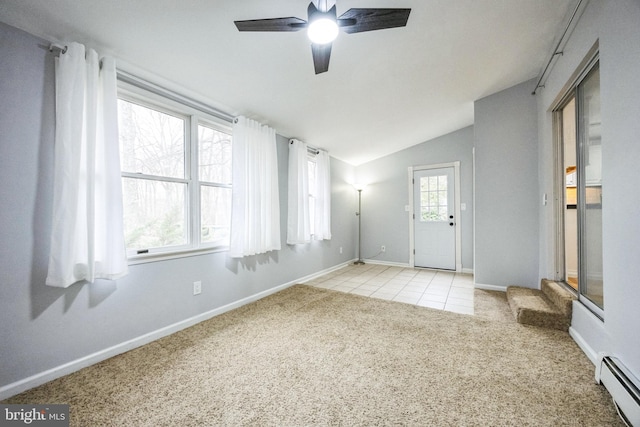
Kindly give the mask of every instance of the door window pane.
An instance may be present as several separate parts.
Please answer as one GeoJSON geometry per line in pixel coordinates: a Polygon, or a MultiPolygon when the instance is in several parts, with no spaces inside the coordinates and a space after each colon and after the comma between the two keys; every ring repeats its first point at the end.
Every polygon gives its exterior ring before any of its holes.
{"type": "Polygon", "coordinates": [[[420,177],[420,198],[421,208],[420,220],[425,222],[432,221],[446,221],[448,213],[447,178],[446,174],[441,176],[420,177]]]}

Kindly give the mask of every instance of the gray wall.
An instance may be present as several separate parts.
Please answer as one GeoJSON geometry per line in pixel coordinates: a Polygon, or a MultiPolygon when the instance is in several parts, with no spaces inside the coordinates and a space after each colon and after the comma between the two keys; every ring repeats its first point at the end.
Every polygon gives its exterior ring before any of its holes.
{"type": "Polygon", "coordinates": [[[48,257],[52,198],[54,115],[54,58],[46,51],[47,42],[0,23],[0,155],[0,320],[0,388],[32,376],[201,314],[353,259],[355,255],[355,231],[353,217],[356,207],[350,184],[353,180],[354,167],[332,158],[332,240],[294,246],[284,245],[286,229],[288,143],[285,138],[278,136],[278,153],[283,250],[239,261],[230,259],[225,252],[130,266],[130,275],[116,282],[102,281],[87,285],[77,284],[65,289],[44,286],[48,257]],[[202,295],[192,296],[192,282],[196,280],[202,280],[202,295]]]}
{"type": "MultiPolygon", "coordinates": [[[[358,180],[368,184],[362,195],[362,257],[366,259],[371,258],[379,252],[381,244],[386,246],[386,252],[372,258],[378,261],[408,264],[410,260],[409,248],[410,244],[409,228],[410,214],[404,210],[409,201],[408,166],[419,166],[460,161],[461,183],[460,182],[461,203],[466,203],[467,209],[461,212],[459,223],[461,228],[462,262],[463,269],[469,270],[473,269],[473,138],[473,127],[468,127],[452,133],[442,136],[359,166],[356,170],[358,180]]],[[[353,189],[353,197],[357,199],[357,193],[353,189]]]]}
{"type": "MultiPolygon", "coordinates": [[[[640,262],[640,174],[637,169],[640,162],[640,13],[640,3],[636,0],[591,0],[551,72],[538,96],[540,157],[541,163],[540,185],[547,193],[553,190],[553,136],[550,110],[554,101],[595,42],[599,40],[601,81],[603,204],[603,241],[604,323],[578,303],[574,304],[574,314],[571,332],[593,358],[599,351],[614,354],[632,371],[636,378],[640,378],[640,342],[637,325],[640,325],[640,262]]],[[[541,261],[540,276],[553,277],[554,218],[552,208],[541,209],[541,261]]]]}
{"type": "Polygon", "coordinates": [[[475,280],[476,284],[500,286],[515,285],[538,288],[538,213],[541,202],[538,185],[537,111],[535,98],[531,94],[536,81],[529,81],[481,99],[475,102],[474,144],[475,148],[475,280]]]}

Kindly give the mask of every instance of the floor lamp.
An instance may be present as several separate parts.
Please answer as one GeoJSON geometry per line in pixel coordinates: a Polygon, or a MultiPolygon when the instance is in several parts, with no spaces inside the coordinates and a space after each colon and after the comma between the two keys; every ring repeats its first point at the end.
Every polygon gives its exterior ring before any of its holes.
{"type": "Polygon", "coordinates": [[[359,184],[357,183],[353,185],[358,192],[358,212],[355,213],[358,218],[358,260],[354,262],[354,265],[364,265],[365,263],[362,258],[361,245],[361,196],[362,192],[366,185],[364,184],[359,184]]]}

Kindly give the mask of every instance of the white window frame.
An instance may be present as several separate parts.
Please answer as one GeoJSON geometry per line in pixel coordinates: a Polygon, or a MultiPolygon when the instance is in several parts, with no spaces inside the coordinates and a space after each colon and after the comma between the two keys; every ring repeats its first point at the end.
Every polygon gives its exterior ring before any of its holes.
{"type": "Polygon", "coordinates": [[[232,127],[231,123],[193,107],[168,98],[159,94],[119,80],[118,85],[118,98],[178,117],[185,120],[185,179],[173,178],[169,179],[128,172],[122,172],[122,177],[155,180],[183,182],[187,184],[186,206],[187,228],[187,245],[171,246],[131,250],[127,250],[127,254],[130,265],[134,264],[178,258],[216,252],[227,251],[230,246],[201,242],[201,236],[200,189],[202,185],[231,188],[231,184],[223,183],[212,183],[205,181],[201,183],[199,179],[198,156],[198,126],[202,125],[227,134],[232,135],[232,127]]]}

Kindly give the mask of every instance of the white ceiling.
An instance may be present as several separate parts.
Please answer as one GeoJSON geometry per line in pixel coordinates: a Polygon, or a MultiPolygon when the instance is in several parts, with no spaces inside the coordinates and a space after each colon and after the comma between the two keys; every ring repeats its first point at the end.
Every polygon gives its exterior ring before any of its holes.
{"type": "Polygon", "coordinates": [[[473,101],[538,76],[550,55],[573,0],[337,0],[338,16],[353,7],[407,7],[412,9],[407,27],[354,34],[341,33],[334,43],[328,72],[315,76],[309,42],[304,31],[293,33],[239,33],[233,20],[295,16],[306,19],[307,0],[0,0],[0,20],[46,39],[59,42],[78,41],[116,58],[143,73],[177,85],[233,115],[245,115],[274,127],[279,134],[303,140],[314,146],[326,149],[336,158],[357,165],[473,124],[473,101]]]}

